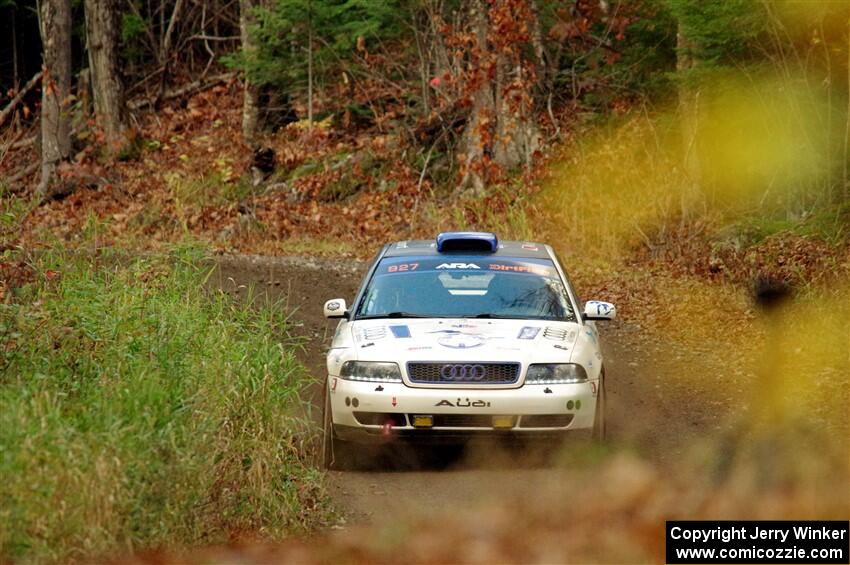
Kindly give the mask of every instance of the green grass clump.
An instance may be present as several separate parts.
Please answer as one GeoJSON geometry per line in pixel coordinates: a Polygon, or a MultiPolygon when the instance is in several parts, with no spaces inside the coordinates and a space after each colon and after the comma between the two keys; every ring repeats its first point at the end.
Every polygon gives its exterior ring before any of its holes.
{"type": "Polygon", "coordinates": [[[785,216],[751,216],[745,217],[726,230],[741,237],[746,243],[757,243],[771,236],[785,232],[796,235],[817,237],[827,242],[838,245],[846,242],[850,237],[848,230],[850,223],[850,201],[842,204],[814,208],[812,212],[799,217],[789,218],[785,216]]]}
{"type": "Polygon", "coordinates": [[[50,253],[34,261],[39,280],[19,290],[0,310],[0,560],[59,561],[151,548],[221,542],[240,535],[278,536],[315,527],[329,517],[321,474],[310,467],[305,446],[311,432],[299,406],[306,375],[294,357],[284,314],[279,308],[238,306],[224,294],[203,289],[208,270],[195,251],[182,251],[171,257],[139,259],[131,263],[50,253]]]}

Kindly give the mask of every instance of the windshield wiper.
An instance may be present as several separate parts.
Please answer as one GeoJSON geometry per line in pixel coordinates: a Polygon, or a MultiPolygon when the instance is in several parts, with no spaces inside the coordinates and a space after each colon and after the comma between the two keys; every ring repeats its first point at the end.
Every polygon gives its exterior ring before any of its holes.
{"type": "Polygon", "coordinates": [[[372,315],[361,316],[357,318],[361,320],[366,319],[395,318],[427,318],[432,316],[425,315],[406,312],[400,311],[394,311],[394,312],[372,315]]]}
{"type": "Polygon", "coordinates": [[[536,320],[567,321],[574,321],[573,317],[564,319],[550,316],[522,315],[500,315],[485,313],[476,315],[470,316],[461,316],[464,318],[489,319],[521,320],[536,320]]]}
{"type": "Polygon", "coordinates": [[[483,313],[472,316],[463,316],[467,318],[488,319],[525,319],[529,316],[505,315],[499,315],[488,313],[483,313]]]}

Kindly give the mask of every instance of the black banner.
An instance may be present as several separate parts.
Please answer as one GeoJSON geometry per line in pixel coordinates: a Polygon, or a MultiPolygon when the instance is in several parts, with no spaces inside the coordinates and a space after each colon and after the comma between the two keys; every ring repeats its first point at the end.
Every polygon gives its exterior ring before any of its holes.
{"type": "Polygon", "coordinates": [[[670,564],[702,564],[725,563],[754,564],[776,563],[801,564],[848,564],[850,560],[850,529],[848,521],[667,521],[666,526],[666,562],[670,564]]]}

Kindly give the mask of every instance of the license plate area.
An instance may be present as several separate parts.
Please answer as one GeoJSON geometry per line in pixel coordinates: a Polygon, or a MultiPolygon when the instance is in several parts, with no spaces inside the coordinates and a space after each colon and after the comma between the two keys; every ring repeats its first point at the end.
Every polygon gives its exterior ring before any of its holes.
{"type": "Polygon", "coordinates": [[[516,427],[518,420],[516,415],[462,414],[436,414],[432,415],[414,414],[408,414],[409,421],[414,428],[462,428],[508,430],[516,427]]]}
{"type": "Polygon", "coordinates": [[[431,415],[417,415],[413,414],[415,415],[411,415],[411,422],[414,428],[429,428],[433,427],[434,423],[434,417],[431,415]]]}

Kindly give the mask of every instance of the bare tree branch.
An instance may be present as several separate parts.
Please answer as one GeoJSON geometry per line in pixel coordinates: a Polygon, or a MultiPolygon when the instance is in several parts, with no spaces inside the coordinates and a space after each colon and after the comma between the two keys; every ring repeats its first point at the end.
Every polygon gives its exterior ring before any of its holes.
{"type": "MultiPolygon", "coordinates": [[[[158,100],[168,100],[173,99],[203,91],[216,85],[230,80],[236,77],[236,73],[224,73],[211,77],[205,81],[194,81],[176,89],[165,91],[162,95],[158,97],[158,100]]],[[[129,101],[127,105],[130,110],[138,110],[147,107],[152,106],[157,102],[157,98],[143,98],[129,101]]]]}
{"type": "Polygon", "coordinates": [[[41,164],[37,161],[32,163],[21,170],[17,173],[11,176],[6,178],[6,182],[10,185],[12,185],[37,172],[41,164]]]}
{"type": "Polygon", "coordinates": [[[14,109],[17,105],[30,90],[41,80],[43,73],[40,71],[35,74],[0,113],[0,125],[2,125],[11,114],[14,109]]]}
{"type": "Polygon", "coordinates": [[[183,0],[176,0],[175,5],[170,18],[167,29],[163,37],[161,47],[161,61],[165,61],[171,48],[171,41],[174,29],[183,4],[183,0]]]}
{"type": "Polygon", "coordinates": [[[241,40],[241,36],[225,36],[223,37],[206,35],[202,34],[197,34],[189,37],[188,39],[191,40],[217,41],[237,41],[241,40]]]}

